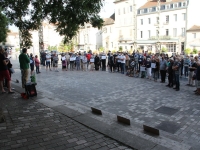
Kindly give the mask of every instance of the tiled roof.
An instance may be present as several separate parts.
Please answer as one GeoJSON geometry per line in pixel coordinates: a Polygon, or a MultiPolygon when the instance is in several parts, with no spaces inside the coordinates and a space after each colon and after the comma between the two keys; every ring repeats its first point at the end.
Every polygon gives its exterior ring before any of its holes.
{"type": "MultiPolygon", "coordinates": [[[[140,9],[148,8],[152,7],[157,6],[157,0],[151,0],[153,1],[149,1],[139,8],[140,9]]],[[[164,4],[168,4],[176,2],[181,2],[186,0],[172,0],[169,2],[164,1],[166,0],[161,0],[160,4],[163,5],[164,4]]]]}
{"type": "Polygon", "coordinates": [[[109,25],[114,24],[114,20],[110,18],[105,18],[104,21],[104,26],[107,25],[109,25]]]}
{"type": "Polygon", "coordinates": [[[187,30],[188,32],[193,31],[200,31],[200,26],[195,25],[193,26],[189,29],[187,30]]]}

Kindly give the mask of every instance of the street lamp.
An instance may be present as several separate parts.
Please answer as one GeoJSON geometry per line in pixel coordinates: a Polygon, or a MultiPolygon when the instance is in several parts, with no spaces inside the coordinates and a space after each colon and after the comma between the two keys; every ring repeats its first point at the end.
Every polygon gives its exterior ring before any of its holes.
{"type": "Polygon", "coordinates": [[[160,0],[157,0],[157,12],[158,16],[157,23],[157,41],[156,45],[157,47],[156,51],[159,52],[160,52],[160,44],[161,46],[160,39],[160,0]]]}

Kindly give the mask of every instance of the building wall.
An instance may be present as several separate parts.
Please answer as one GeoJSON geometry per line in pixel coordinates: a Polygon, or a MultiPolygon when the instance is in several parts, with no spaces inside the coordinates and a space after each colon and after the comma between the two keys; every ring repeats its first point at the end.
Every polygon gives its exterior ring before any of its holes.
{"type": "Polygon", "coordinates": [[[192,32],[187,32],[187,36],[188,40],[187,44],[187,48],[193,49],[196,48],[199,52],[200,50],[200,31],[190,31],[192,32]]]}
{"type": "Polygon", "coordinates": [[[78,46],[77,50],[82,50],[86,51],[90,50],[94,51],[98,49],[102,46],[102,35],[100,34],[100,30],[97,29],[99,28],[93,28],[91,24],[85,24],[85,26],[79,29],[78,36],[77,34],[78,42],[78,46]]]}

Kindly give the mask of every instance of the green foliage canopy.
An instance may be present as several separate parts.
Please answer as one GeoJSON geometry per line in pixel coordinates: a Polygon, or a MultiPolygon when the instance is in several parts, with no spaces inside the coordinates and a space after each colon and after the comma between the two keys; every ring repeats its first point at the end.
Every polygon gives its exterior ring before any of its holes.
{"type": "Polygon", "coordinates": [[[40,25],[43,20],[47,20],[51,23],[56,24],[56,31],[62,36],[64,36],[64,43],[66,43],[72,39],[76,34],[81,24],[83,26],[84,24],[89,22],[95,27],[101,28],[103,25],[103,21],[98,14],[100,12],[102,5],[102,0],[30,0],[1,0],[0,5],[3,9],[3,13],[12,21],[14,25],[18,27],[21,33],[23,42],[21,44],[22,47],[28,47],[32,46],[30,30],[38,30],[40,25]]]}
{"type": "Polygon", "coordinates": [[[0,21],[1,19],[0,24],[0,44],[1,42],[5,43],[6,41],[7,33],[9,30],[8,29],[9,21],[4,14],[1,13],[1,10],[0,13],[0,21]]]}

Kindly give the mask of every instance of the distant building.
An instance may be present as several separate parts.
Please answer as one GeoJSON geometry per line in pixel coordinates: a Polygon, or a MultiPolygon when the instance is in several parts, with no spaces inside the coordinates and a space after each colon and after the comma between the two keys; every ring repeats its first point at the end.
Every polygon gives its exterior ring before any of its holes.
{"type": "Polygon", "coordinates": [[[187,44],[187,48],[194,49],[198,49],[196,50],[200,51],[200,24],[199,26],[195,25],[193,26],[189,29],[187,31],[187,40],[188,38],[187,44]]]}
{"type": "Polygon", "coordinates": [[[92,25],[88,23],[85,23],[85,25],[80,27],[80,28],[76,37],[77,41],[77,51],[86,51],[90,50],[94,51],[99,49],[102,45],[102,39],[101,30],[100,30],[97,28],[92,27],[92,25]]]}

